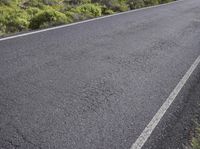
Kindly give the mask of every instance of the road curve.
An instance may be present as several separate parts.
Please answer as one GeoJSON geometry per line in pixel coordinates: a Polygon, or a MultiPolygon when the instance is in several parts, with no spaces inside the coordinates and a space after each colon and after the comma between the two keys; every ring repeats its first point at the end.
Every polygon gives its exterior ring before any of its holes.
{"type": "Polygon", "coordinates": [[[184,0],[171,4],[137,11],[84,23],[71,26],[7,40],[0,41],[0,148],[7,149],[13,148],[28,149],[113,149],[128,149],[136,140],[189,68],[200,54],[200,0],[184,0]]]}

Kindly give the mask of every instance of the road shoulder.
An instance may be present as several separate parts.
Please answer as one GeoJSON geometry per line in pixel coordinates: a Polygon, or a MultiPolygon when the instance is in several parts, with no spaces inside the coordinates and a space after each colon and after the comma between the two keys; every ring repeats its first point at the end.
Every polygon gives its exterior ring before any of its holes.
{"type": "Polygon", "coordinates": [[[183,90],[177,98],[175,102],[169,110],[165,116],[164,121],[162,121],[153,133],[152,137],[148,140],[144,147],[144,148],[153,149],[185,149],[185,148],[190,142],[195,130],[196,124],[195,122],[200,120],[200,104],[199,106],[200,98],[200,75],[199,77],[200,69],[198,65],[198,68],[193,75],[186,85],[183,90]]]}

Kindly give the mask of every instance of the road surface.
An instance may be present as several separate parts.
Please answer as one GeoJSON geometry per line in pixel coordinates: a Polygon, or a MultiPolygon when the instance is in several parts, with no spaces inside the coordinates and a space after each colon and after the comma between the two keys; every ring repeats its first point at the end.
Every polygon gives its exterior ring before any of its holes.
{"type": "MultiPolygon", "coordinates": [[[[172,127],[168,127],[162,134],[163,135],[162,139],[157,139],[155,142],[155,139],[154,139],[145,144],[149,146],[152,146],[152,149],[188,149],[183,147],[186,146],[190,146],[187,144],[189,144],[197,126],[197,122],[200,122],[200,108],[199,104],[200,100],[200,77],[199,73],[196,73],[196,77],[193,77],[195,82],[191,83],[191,80],[190,82],[192,86],[191,86],[189,91],[185,96],[184,94],[183,102],[180,107],[180,103],[173,105],[177,108],[172,107],[172,109],[176,109],[176,111],[172,119],[174,120],[173,121],[169,123],[173,126],[172,127]]],[[[150,141],[153,137],[154,138],[152,134],[150,141]]]]}
{"type": "MultiPolygon", "coordinates": [[[[184,0],[175,3],[128,13],[101,19],[71,26],[16,38],[0,41],[0,148],[7,149],[13,148],[28,149],[124,149],[129,149],[137,139],[187,71],[200,54],[200,0],[184,0]]],[[[170,124],[166,117],[160,121],[166,121],[166,125],[170,124]]],[[[147,145],[143,148],[150,148],[147,145]]],[[[173,106],[175,111],[177,106],[173,106]]]]}

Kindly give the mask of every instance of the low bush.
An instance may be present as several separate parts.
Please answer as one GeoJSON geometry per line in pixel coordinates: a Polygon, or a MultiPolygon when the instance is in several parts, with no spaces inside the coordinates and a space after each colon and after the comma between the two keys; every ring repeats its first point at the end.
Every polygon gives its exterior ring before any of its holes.
{"type": "Polygon", "coordinates": [[[112,10],[116,12],[120,12],[127,11],[129,8],[126,0],[108,0],[108,1],[104,3],[107,8],[112,10]]]}
{"type": "Polygon", "coordinates": [[[106,15],[110,15],[115,13],[113,10],[105,8],[105,9],[102,10],[102,14],[106,15]]]}
{"type": "Polygon", "coordinates": [[[28,20],[28,16],[26,12],[16,8],[17,9],[13,9],[8,7],[0,7],[0,22],[2,27],[0,28],[1,32],[9,33],[16,32],[17,32],[28,29],[29,24],[28,20]]]}
{"type": "Polygon", "coordinates": [[[93,4],[89,3],[90,4],[84,4],[77,7],[73,10],[74,12],[79,14],[81,15],[85,15],[87,17],[97,17],[102,15],[101,7],[100,6],[96,4],[97,5],[93,4]]]}
{"type": "Polygon", "coordinates": [[[140,8],[145,7],[145,4],[143,0],[130,0],[128,3],[130,7],[130,9],[136,9],[140,8]]]}
{"type": "Polygon", "coordinates": [[[200,127],[199,123],[197,129],[196,127],[195,135],[192,139],[192,142],[191,143],[192,149],[200,149],[200,127]]]}
{"type": "Polygon", "coordinates": [[[2,23],[0,23],[0,36],[4,35],[6,32],[6,25],[2,23]]]}
{"type": "Polygon", "coordinates": [[[44,10],[36,14],[30,21],[30,26],[28,26],[32,29],[35,29],[44,28],[48,26],[54,26],[63,24],[71,22],[71,19],[69,18],[64,14],[59,12],[52,9],[48,9],[50,10],[44,10]]]}
{"type": "Polygon", "coordinates": [[[175,0],[159,0],[160,5],[161,4],[171,2],[175,0]]]}
{"type": "Polygon", "coordinates": [[[0,0],[0,5],[3,6],[1,5],[12,6],[14,4],[16,4],[16,1],[10,0],[0,0]]]}
{"type": "Polygon", "coordinates": [[[65,0],[65,2],[71,5],[78,5],[82,4],[91,3],[91,0],[65,0]]]}
{"type": "Polygon", "coordinates": [[[83,4],[71,9],[72,10],[68,11],[65,12],[66,16],[70,18],[74,21],[84,20],[85,19],[97,17],[102,15],[102,13],[101,6],[96,4],[91,4],[91,3],[89,4],[83,4]]]}
{"type": "Polygon", "coordinates": [[[35,7],[40,8],[44,5],[45,5],[42,0],[25,0],[27,1],[22,1],[21,4],[21,6],[26,7],[35,7]]]}
{"type": "Polygon", "coordinates": [[[28,14],[29,20],[33,18],[33,17],[38,13],[42,11],[38,8],[36,7],[31,7],[26,10],[27,14],[28,14]]]}
{"type": "Polygon", "coordinates": [[[144,2],[145,6],[149,6],[158,5],[159,4],[159,0],[144,0],[144,2]]]}

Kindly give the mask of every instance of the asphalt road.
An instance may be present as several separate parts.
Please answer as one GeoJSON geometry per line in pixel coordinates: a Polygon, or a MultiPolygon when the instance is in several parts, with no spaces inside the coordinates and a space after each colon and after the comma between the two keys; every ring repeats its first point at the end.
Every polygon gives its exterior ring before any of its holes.
{"type": "Polygon", "coordinates": [[[5,149],[19,148],[22,149],[96,149],[129,149],[141,133],[163,103],[200,53],[200,0],[184,0],[179,2],[159,7],[142,10],[63,28],[12,39],[3,41],[0,41],[0,148],[5,149]]]}
{"type": "MultiPolygon", "coordinates": [[[[200,121],[200,77],[199,72],[193,76],[194,82],[189,81],[190,83],[188,93],[185,94],[182,99],[182,105],[181,103],[176,101],[169,111],[166,115],[170,113],[172,114],[173,112],[173,116],[174,117],[170,118],[174,120],[169,123],[173,126],[167,128],[161,133],[162,135],[161,139],[155,139],[153,135],[151,137],[152,141],[149,141],[146,145],[148,144],[148,149],[150,145],[152,149],[189,149],[190,144],[193,136],[196,131],[197,125],[200,121]],[[175,108],[176,112],[173,111],[175,108]],[[188,148],[184,147],[187,146],[188,148]]],[[[154,133],[156,137],[158,133],[154,133]]],[[[198,71],[200,70],[199,68],[198,71]]]]}

